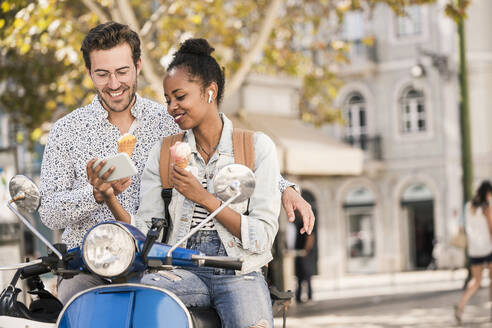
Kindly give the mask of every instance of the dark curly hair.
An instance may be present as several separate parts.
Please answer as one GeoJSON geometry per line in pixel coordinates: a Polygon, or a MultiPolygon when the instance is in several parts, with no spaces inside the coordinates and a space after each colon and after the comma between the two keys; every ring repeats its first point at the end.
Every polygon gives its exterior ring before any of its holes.
{"type": "Polygon", "coordinates": [[[477,190],[476,193],[471,202],[474,207],[477,208],[481,206],[484,207],[488,206],[487,194],[490,192],[492,193],[492,185],[488,180],[484,180],[481,184],[477,190]]]}
{"type": "Polygon", "coordinates": [[[132,53],[132,57],[135,67],[141,56],[140,41],[138,34],[130,29],[128,25],[124,25],[116,22],[108,22],[99,25],[91,29],[84,39],[81,48],[86,68],[90,70],[91,68],[90,53],[95,50],[108,50],[126,42],[130,46],[132,53]]]}
{"type": "Polygon", "coordinates": [[[175,53],[172,61],[169,65],[167,69],[169,72],[172,68],[181,67],[185,68],[192,77],[199,78],[203,91],[213,82],[217,83],[218,89],[216,100],[218,105],[221,103],[223,96],[225,81],[224,69],[220,67],[215,58],[210,55],[215,49],[211,47],[207,40],[200,38],[196,38],[194,39],[189,39],[182,43],[180,49],[175,53]]]}

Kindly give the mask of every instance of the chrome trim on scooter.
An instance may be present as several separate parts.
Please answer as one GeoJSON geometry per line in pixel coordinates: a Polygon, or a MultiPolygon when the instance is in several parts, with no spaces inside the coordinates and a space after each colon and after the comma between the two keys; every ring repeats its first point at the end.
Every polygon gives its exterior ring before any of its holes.
{"type": "Polygon", "coordinates": [[[230,204],[237,198],[242,194],[239,190],[234,196],[229,199],[220,206],[206,218],[198,225],[189,231],[187,235],[186,235],[174,245],[171,248],[168,252],[168,257],[172,257],[172,253],[182,244],[198,231],[206,224],[212,220],[219,212],[230,204]]]}
{"type": "Polygon", "coordinates": [[[39,238],[46,246],[50,248],[53,253],[56,254],[59,259],[62,260],[63,256],[62,255],[47,239],[32,226],[30,222],[19,213],[11,204],[12,204],[14,200],[12,198],[7,204],[8,208],[14,212],[23,223],[27,226],[29,230],[39,238]]]}
{"type": "Polygon", "coordinates": [[[110,223],[118,226],[122,228],[132,237],[135,247],[136,251],[138,251],[138,245],[137,241],[135,237],[129,230],[127,227],[119,222],[115,221],[111,222],[106,222],[101,224],[106,224],[110,223]]]}
{"type": "Polygon", "coordinates": [[[36,264],[42,263],[42,260],[40,259],[29,262],[21,263],[5,266],[0,267],[0,271],[16,270],[22,268],[36,264]]]}
{"type": "Polygon", "coordinates": [[[128,273],[128,270],[131,269],[138,252],[139,252],[137,240],[127,227],[119,222],[115,221],[109,221],[107,222],[103,222],[99,224],[95,225],[86,233],[82,242],[81,249],[81,257],[85,265],[86,265],[90,272],[104,278],[113,279],[120,277],[128,273]],[[110,224],[115,225],[122,229],[130,236],[134,246],[134,250],[130,264],[122,273],[116,276],[106,276],[93,272],[87,262],[85,257],[86,255],[84,251],[84,246],[86,238],[91,231],[95,228],[102,225],[107,225],[105,224],[110,224]]]}

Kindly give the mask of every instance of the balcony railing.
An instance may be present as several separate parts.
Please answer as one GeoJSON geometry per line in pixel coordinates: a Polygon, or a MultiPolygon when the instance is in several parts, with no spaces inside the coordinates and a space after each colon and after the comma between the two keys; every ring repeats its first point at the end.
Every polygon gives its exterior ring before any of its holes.
{"type": "Polygon", "coordinates": [[[363,150],[367,159],[378,160],[383,160],[382,147],[382,138],[379,136],[373,136],[361,135],[356,137],[352,136],[344,137],[344,142],[345,142],[355,147],[359,148],[363,150]]]}
{"type": "Polygon", "coordinates": [[[377,62],[376,41],[372,45],[368,45],[364,43],[362,39],[358,39],[354,40],[347,41],[350,43],[350,49],[348,53],[348,58],[351,64],[361,64],[369,62],[373,63],[377,62]]]}

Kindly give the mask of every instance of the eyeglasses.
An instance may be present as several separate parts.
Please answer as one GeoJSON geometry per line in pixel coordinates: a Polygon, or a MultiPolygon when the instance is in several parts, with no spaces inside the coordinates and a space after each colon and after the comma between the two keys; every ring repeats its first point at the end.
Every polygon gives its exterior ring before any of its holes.
{"type": "Polygon", "coordinates": [[[129,81],[131,77],[131,70],[129,67],[125,67],[117,70],[115,72],[111,72],[104,70],[99,70],[95,71],[92,75],[93,80],[96,84],[101,85],[107,84],[110,80],[111,79],[111,75],[114,75],[114,78],[120,82],[120,83],[129,81]]]}

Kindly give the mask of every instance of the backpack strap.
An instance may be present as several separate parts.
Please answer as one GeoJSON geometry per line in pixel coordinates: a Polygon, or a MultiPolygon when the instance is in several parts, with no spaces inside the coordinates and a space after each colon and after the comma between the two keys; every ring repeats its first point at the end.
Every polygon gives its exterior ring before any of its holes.
{"type": "Polygon", "coordinates": [[[245,165],[253,171],[254,169],[254,161],[255,157],[254,152],[254,139],[253,137],[254,133],[253,131],[235,128],[233,130],[233,145],[234,157],[235,163],[245,165]]]}
{"type": "MultiPolygon", "coordinates": [[[[246,130],[237,128],[233,128],[233,147],[235,163],[242,164],[254,171],[254,132],[250,130],[246,130]]],[[[159,168],[161,181],[163,188],[170,188],[174,187],[170,184],[169,180],[171,165],[170,151],[168,150],[178,141],[184,140],[184,132],[169,136],[163,139],[161,147],[160,160],[160,164],[159,168]]]]}
{"type": "Polygon", "coordinates": [[[167,137],[163,139],[161,147],[160,158],[160,162],[159,169],[162,186],[165,189],[174,187],[170,183],[169,179],[171,167],[171,163],[170,148],[178,141],[182,141],[184,137],[184,132],[172,135],[167,137]]]}

